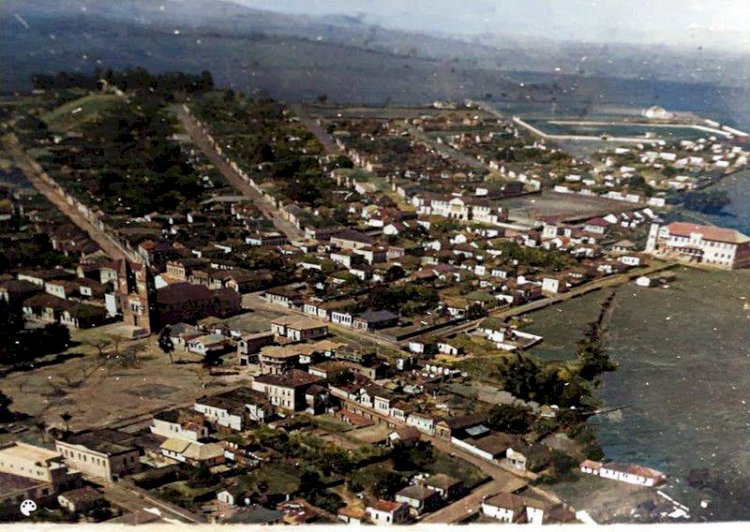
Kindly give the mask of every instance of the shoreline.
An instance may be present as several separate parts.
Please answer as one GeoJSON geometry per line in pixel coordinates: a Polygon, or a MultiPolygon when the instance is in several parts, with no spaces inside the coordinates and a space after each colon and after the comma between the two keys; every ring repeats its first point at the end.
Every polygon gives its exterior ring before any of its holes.
{"type": "MultiPolygon", "coordinates": [[[[748,472],[744,460],[737,462],[733,457],[745,454],[747,446],[739,435],[746,424],[737,412],[748,411],[738,402],[745,397],[742,383],[748,350],[742,348],[743,328],[749,313],[742,311],[742,297],[750,297],[750,285],[746,270],[725,271],[681,265],[677,282],[664,293],[656,292],[663,289],[634,289],[632,296],[622,290],[613,324],[609,332],[610,353],[616,351],[620,374],[611,373],[598,389],[598,398],[607,404],[634,403],[634,409],[625,417],[592,416],[588,423],[596,434],[597,442],[608,458],[652,465],[668,474],[667,482],[659,487],[661,491],[690,509],[689,521],[723,521],[748,517],[746,504],[748,472]],[[693,324],[697,311],[711,317],[683,335],[685,324],[693,324]],[[714,424],[725,418],[728,424],[724,433],[712,433],[714,424]],[[715,297],[706,309],[700,303],[708,293],[715,297]],[[705,402],[696,402],[697,394],[708,394],[705,402]],[[711,408],[709,404],[720,404],[720,409],[711,408]],[[709,331],[721,330],[718,337],[709,331]]],[[[678,520],[688,522],[684,516],[678,520]]]]}

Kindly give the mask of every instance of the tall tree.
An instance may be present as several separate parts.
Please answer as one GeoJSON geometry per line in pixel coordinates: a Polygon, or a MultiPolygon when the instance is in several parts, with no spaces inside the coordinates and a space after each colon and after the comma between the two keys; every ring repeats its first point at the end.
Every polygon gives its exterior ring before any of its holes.
{"type": "Polygon", "coordinates": [[[167,326],[162,329],[159,335],[158,342],[159,347],[164,354],[168,355],[170,360],[170,364],[174,364],[172,353],[174,352],[174,345],[172,341],[170,336],[171,330],[171,326],[167,326]]]}

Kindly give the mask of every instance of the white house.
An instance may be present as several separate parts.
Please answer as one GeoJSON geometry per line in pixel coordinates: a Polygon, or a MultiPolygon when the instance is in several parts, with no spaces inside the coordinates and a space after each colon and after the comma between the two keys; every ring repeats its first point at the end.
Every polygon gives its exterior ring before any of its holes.
{"type": "Polygon", "coordinates": [[[403,503],[388,501],[380,499],[371,505],[366,507],[365,511],[370,521],[377,525],[392,525],[398,523],[402,523],[407,520],[409,513],[408,506],[403,503]]]}
{"type": "Polygon", "coordinates": [[[526,523],[534,525],[542,525],[544,521],[544,511],[543,504],[539,501],[508,493],[501,493],[494,496],[484,499],[481,506],[482,513],[487,516],[504,523],[514,524],[526,523]]]}
{"type": "Polygon", "coordinates": [[[202,415],[194,410],[184,409],[174,409],[155,414],[150,427],[150,431],[154,434],[168,438],[176,438],[191,441],[196,441],[209,437],[209,428],[202,415]]]}
{"type": "Polygon", "coordinates": [[[559,293],[567,291],[567,284],[562,280],[556,277],[544,277],[542,283],[542,291],[552,293],[559,293]]]}
{"type": "Polygon", "coordinates": [[[674,222],[668,225],[662,226],[652,223],[647,240],[646,252],[659,256],[677,259],[683,261],[700,263],[718,268],[727,269],[743,268],[750,266],[750,238],[735,230],[682,222],[674,222]]]}
{"type": "Polygon", "coordinates": [[[649,487],[657,485],[665,479],[665,474],[650,468],[633,464],[628,464],[612,463],[604,464],[590,460],[585,460],[580,465],[581,472],[589,474],[636,485],[640,485],[649,487]]]}
{"type": "Polygon", "coordinates": [[[432,435],[434,432],[435,419],[431,416],[427,414],[417,412],[413,412],[407,416],[406,421],[407,424],[416,428],[421,431],[432,435]]]}

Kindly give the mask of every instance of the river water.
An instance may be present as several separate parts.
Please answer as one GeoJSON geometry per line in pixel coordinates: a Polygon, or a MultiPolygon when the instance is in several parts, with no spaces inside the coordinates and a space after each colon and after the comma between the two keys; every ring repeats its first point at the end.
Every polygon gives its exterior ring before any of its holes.
{"type": "Polygon", "coordinates": [[[677,281],[667,289],[648,289],[627,285],[618,290],[607,338],[608,350],[621,367],[605,376],[600,398],[609,406],[629,406],[613,415],[592,419],[598,430],[598,437],[607,458],[651,466],[668,474],[670,479],[665,491],[691,508],[694,518],[716,520],[750,519],[750,310],[744,310],[744,302],[750,302],[750,271],[712,272],[684,268],[676,270],[677,281]],[[687,479],[692,470],[706,468],[714,480],[710,490],[697,490],[687,487],[687,479]],[[700,509],[700,500],[709,500],[708,508],[700,509]]]}
{"type": "MultiPolygon", "coordinates": [[[[735,272],[709,272],[680,268],[676,284],[666,289],[645,289],[629,285],[618,290],[606,345],[620,366],[618,370],[605,376],[600,398],[609,406],[630,406],[609,416],[591,418],[607,459],[643,464],[661,470],[670,476],[664,491],[690,508],[691,519],[698,521],[750,520],[750,311],[743,307],[750,299],[750,270],[735,272]],[[688,486],[690,474],[705,481],[700,487],[688,486]]],[[[675,111],[689,111],[750,131],[750,100],[747,89],[730,91],[709,86],[689,87],[632,82],[633,87],[602,90],[602,103],[644,108],[656,104],[675,111]],[[658,99],[648,96],[651,92],[660,94],[658,99]]],[[[728,191],[732,202],[721,215],[697,216],[700,221],[736,229],[750,236],[750,171],[744,171],[724,179],[713,188],[728,191]]]]}

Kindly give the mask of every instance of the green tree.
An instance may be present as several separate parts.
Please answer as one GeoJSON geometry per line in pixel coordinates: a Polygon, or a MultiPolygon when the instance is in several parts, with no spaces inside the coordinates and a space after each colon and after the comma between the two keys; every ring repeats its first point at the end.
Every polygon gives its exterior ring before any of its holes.
{"type": "Polygon", "coordinates": [[[578,468],[578,461],[564,453],[557,450],[553,449],[551,455],[551,461],[550,459],[551,466],[554,472],[554,475],[557,480],[569,480],[575,478],[575,472],[578,468]]]}
{"type": "Polygon", "coordinates": [[[10,406],[12,403],[12,399],[0,391],[0,421],[5,422],[9,421],[13,419],[13,414],[10,410],[10,406]]]}
{"type": "Polygon", "coordinates": [[[188,478],[187,482],[190,487],[195,488],[209,486],[214,480],[214,479],[209,467],[205,463],[201,463],[195,467],[191,467],[188,470],[188,478]]]}
{"type": "Polygon", "coordinates": [[[434,457],[432,445],[426,441],[420,441],[413,445],[409,445],[399,441],[394,446],[391,455],[395,470],[400,471],[412,471],[423,470],[424,467],[434,462],[434,457]]]}
{"type": "Polygon", "coordinates": [[[172,354],[174,351],[174,345],[171,339],[171,326],[167,326],[162,329],[159,335],[158,342],[159,347],[164,354],[168,355],[170,361],[170,365],[174,363],[172,354]]]}
{"type": "Polygon", "coordinates": [[[354,165],[350,158],[344,155],[339,155],[334,159],[333,164],[333,168],[348,168],[350,169],[354,167],[354,165]]]}
{"type": "Polygon", "coordinates": [[[511,404],[509,405],[496,405],[490,411],[487,421],[489,427],[495,430],[512,434],[523,434],[529,431],[533,420],[533,415],[527,408],[520,406],[511,404]]]}
{"type": "Polygon", "coordinates": [[[69,412],[65,412],[60,414],[60,417],[63,421],[65,425],[65,432],[68,433],[69,431],[69,423],[73,417],[69,412]]]}
{"type": "Polygon", "coordinates": [[[387,284],[403,278],[406,273],[402,267],[398,265],[393,265],[387,269],[384,275],[384,280],[387,284]]]}
{"type": "Polygon", "coordinates": [[[403,477],[397,473],[393,472],[388,472],[374,483],[372,487],[372,492],[374,496],[384,499],[392,499],[399,490],[405,485],[405,481],[403,477]]]}

